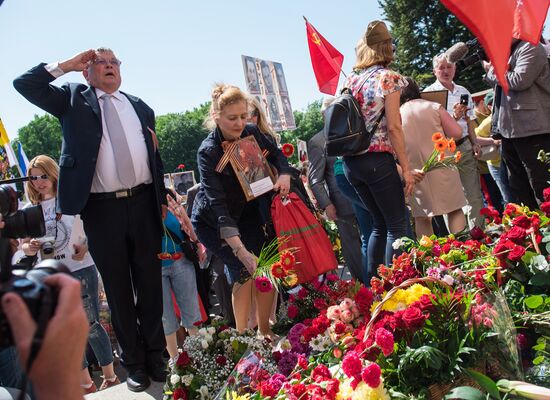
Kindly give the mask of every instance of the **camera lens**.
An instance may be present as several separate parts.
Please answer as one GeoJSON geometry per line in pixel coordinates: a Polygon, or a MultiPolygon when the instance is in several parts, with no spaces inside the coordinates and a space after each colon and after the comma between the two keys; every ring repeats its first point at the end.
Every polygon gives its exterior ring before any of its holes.
{"type": "MultiPolygon", "coordinates": [[[[41,205],[38,205],[19,210],[12,214],[4,217],[5,227],[2,233],[6,236],[12,238],[39,237],[44,236],[45,232],[46,232],[42,209],[41,205]]],[[[0,198],[2,197],[1,192],[1,186],[0,189],[0,198]]]]}

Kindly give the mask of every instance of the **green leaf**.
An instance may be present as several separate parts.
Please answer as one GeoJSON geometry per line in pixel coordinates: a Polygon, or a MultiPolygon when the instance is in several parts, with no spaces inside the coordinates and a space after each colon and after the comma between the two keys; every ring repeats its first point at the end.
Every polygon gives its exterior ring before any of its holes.
{"type": "Polygon", "coordinates": [[[533,275],[529,281],[529,284],[535,286],[550,286],[550,277],[546,274],[542,273],[538,273],[534,275],[533,275]]]}
{"type": "Polygon", "coordinates": [[[487,376],[472,369],[468,369],[467,372],[475,381],[493,397],[496,399],[501,399],[498,388],[495,382],[487,376]]]}
{"type": "Polygon", "coordinates": [[[535,309],[544,304],[544,300],[542,296],[540,295],[532,295],[525,299],[525,304],[528,308],[533,309],[535,309]]]}
{"type": "Polygon", "coordinates": [[[546,247],[547,254],[548,253],[550,253],[550,243],[547,243],[545,247],[546,247]]]}
{"type": "Polygon", "coordinates": [[[526,253],[522,256],[521,261],[523,261],[527,265],[531,263],[531,259],[536,256],[539,255],[535,252],[530,251],[526,251],[526,253]]]}
{"type": "Polygon", "coordinates": [[[451,390],[444,398],[445,400],[449,399],[473,400],[485,400],[486,396],[479,390],[475,388],[467,386],[461,386],[463,387],[458,387],[451,390]]]}
{"type": "Polygon", "coordinates": [[[542,355],[540,356],[539,356],[534,359],[533,358],[533,363],[534,365],[538,365],[542,363],[544,360],[546,358],[542,355]]]}

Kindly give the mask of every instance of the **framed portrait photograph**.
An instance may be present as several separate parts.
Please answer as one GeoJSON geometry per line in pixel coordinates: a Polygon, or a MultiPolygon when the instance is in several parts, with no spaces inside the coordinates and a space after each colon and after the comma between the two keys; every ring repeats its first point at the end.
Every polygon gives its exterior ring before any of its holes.
{"type": "Polygon", "coordinates": [[[173,188],[173,184],[171,176],[171,174],[167,173],[168,174],[164,174],[164,184],[166,188],[173,188]]]}
{"type": "Polygon", "coordinates": [[[179,195],[183,196],[187,196],[187,190],[196,184],[194,175],[194,171],[184,171],[182,172],[172,173],[173,188],[179,195]]]}
{"type": "Polygon", "coordinates": [[[230,153],[229,161],[236,174],[247,201],[252,200],[257,197],[272,190],[275,180],[273,173],[261,149],[253,136],[249,136],[227,145],[227,149],[230,153]]]}

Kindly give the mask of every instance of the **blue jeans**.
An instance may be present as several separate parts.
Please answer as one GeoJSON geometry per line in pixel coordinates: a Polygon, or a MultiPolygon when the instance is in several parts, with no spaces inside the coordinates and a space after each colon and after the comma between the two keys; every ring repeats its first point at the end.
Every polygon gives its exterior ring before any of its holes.
{"type": "Polygon", "coordinates": [[[372,219],[367,209],[352,186],[347,179],[344,174],[337,174],[335,176],[337,184],[342,194],[351,201],[354,212],[358,222],[361,235],[361,246],[363,266],[363,275],[364,283],[368,284],[368,279],[374,274],[369,272],[367,252],[368,246],[368,241],[372,231],[372,219]]]}
{"type": "Polygon", "coordinates": [[[399,176],[393,156],[385,152],[369,152],[362,155],[344,158],[344,169],[346,176],[356,191],[359,197],[370,213],[373,220],[373,229],[369,240],[367,253],[368,263],[368,271],[374,273],[379,264],[391,262],[393,255],[398,253],[391,247],[394,241],[407,235],[407,229],[408,223],[405,211],[405,201],[402,182],[399,176]]]}
{"type": "Polygon", "coordinates": [[[182,257],[181,259],[174,261],[172,265],[162,267],[162,279],[163,313],[162,319],[164,334],[167,336],[177,331],[180,325],[177,319],[172,298],[172,292],[174,293],[181,316],[181,326],[188,328],[193,328],[195,323],[202,321],[198,299],[198,293],[196,281],[195,267],[192,262],[182,257]]]}
{"type": "Polygon", "coordinates": [[[500,166],[495,166],[487,163],[490,174],[499,188],[504,204],[511,202],[511,194],[508,182],[507,170],[502,160],[500,166]]]}
{"type": "Polygon", "coordinates": [[[11,346],[0,350],[0,386],[7,387],[22,389],[21,388],[23,377],[23,370],[21,367],[18,359],[16,350],[14,346],[11,346]]]}
{"type": "MultiPolygon", "coordinates": [[[[113,362],[113,356],[112,349],[109,337],[107,333],[99,321],[98,275],[95,265],[88,267],[72,272],[72,275],[81,282],[81,292],[83,304],[90,326],[88,341],[95,355],[100,366],[104,366],[113,362]]],[[[84,354],[84,363],[83,368],[88,367],[88,362],[84,354]]]]}

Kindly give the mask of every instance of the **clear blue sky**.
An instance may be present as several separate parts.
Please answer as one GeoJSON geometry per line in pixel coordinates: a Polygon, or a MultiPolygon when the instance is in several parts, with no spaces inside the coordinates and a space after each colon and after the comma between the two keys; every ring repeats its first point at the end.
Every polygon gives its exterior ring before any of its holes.
{"type": "MultiPolygon", "coordinates": [[[[85,49],[105,46],[113,48],[122,62],[122,89],[143,98],[159,115],[188,110],[208,100],[213,83],[221,81],[244,87],[241,53],[283,63],[293,109],[303,109],[309,102],[323,97],[317,87],[311,66],[307,45],[303,15],[344,55],[344,71],[350,71],[354,58],[354,46],[370,20],[382,18],[377,0],[350,1],[340,0],[335,3],[307,0],[246,1],[208,0],[199,1],[181,0],[134,1],[126,0],[5,0],[0,9],[0,48],[2,63],[0,70],[0,115],[11,138],[16,137],[18,129],[28,123],[36,113],[41,116],[44,112],[26,101],[13,89],[12,82],[14,78],[39,62],[51,62],[65,59],[85,49]]],[[[59,85],[67,81],[84,81],[80,74],[74,72],[56,80],[59,85]]]]}

